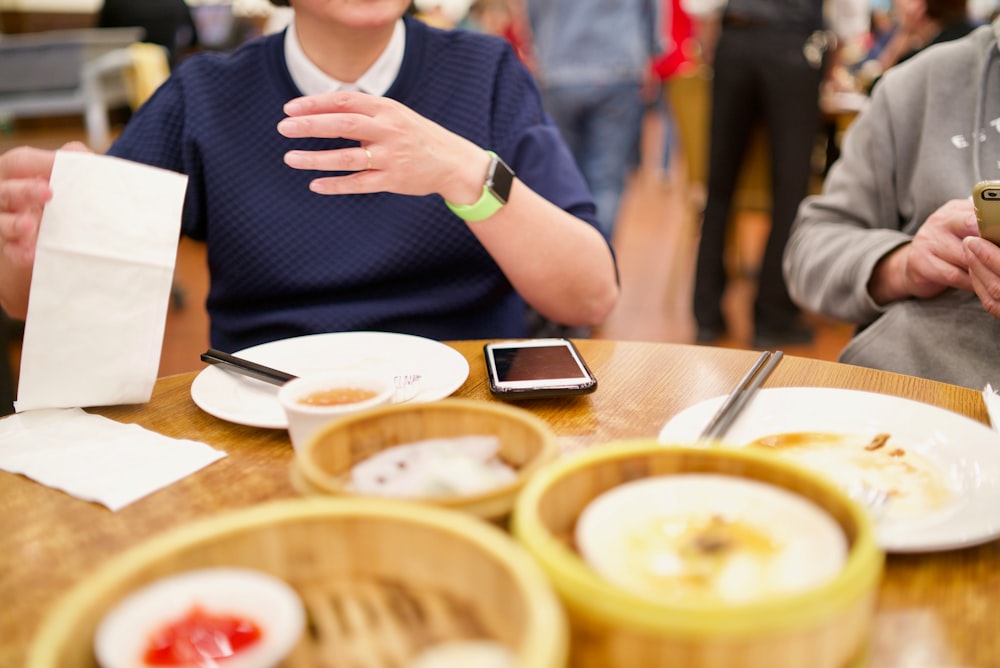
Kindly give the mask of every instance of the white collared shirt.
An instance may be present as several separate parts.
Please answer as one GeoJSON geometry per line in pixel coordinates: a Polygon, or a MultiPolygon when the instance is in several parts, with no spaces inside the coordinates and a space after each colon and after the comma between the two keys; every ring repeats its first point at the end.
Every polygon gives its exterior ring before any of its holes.
{"type": "Polygon", "coordinates": [[[357,90],[379,96],[384,95],[399,74],[405,49],[405,28],[403,20],[399,19],[396,23],[390,40],[383,52],[367,71],[355,83],[341,82],[326,74],[310,60],[302,49],[295,30],[294,21],[288,25],[284,43],[285,58],[290,75],[298,88],[305,96],[341,90],[357,90]]]}

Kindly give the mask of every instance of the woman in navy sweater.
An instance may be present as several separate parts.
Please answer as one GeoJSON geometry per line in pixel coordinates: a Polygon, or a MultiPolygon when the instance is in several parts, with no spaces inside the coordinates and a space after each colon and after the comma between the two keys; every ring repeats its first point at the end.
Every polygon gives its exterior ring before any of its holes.
{"type": "MultiPolygon", "coordinates": [[[[593,201],[567,149],[544,111],[533,79],[504,40],[470,32],[437,30],[406,16],[406,0],[294,0],[295,18],[287,31],[252,41],[231,54],[205,53],[188,58],[129,122],[109,154],[188,174],[183,233],[207,243],[211,284],[208,300],[212,345],[230,351],[281,338],[328,331],[375,330],[402,332],[442,339],[526,336],[525,302],[550,319],[568,325],[592,326],[601,322],[615,304],[619,292],[612,250],[597,229],[593,201]]],[[[16,318],[24,316],[40,208],[51,194],[47,182],[53,154],[22,147],[0,157],[0,305],[16,318]]]]}

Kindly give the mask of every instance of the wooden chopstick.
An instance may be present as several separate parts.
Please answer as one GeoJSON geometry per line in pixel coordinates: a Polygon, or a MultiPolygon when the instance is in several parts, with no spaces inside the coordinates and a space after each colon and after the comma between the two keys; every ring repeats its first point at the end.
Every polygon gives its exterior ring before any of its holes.
{"type": "Polygon", "coordinates": [[[296,378],[297,376],[241,358],[210,347],[206,352],[201,354],[201,360],[206,363],[218,365],[244,375],[277,385],[281,385],[296,378]]]}
{"type": "Polygon", "coordinates": [[[741,379],[706,426],[698,440],[713,440],[723,438],[728,429],[747,403],[766,380],[783,357],[783,351],[765,351],[741,379]]]}

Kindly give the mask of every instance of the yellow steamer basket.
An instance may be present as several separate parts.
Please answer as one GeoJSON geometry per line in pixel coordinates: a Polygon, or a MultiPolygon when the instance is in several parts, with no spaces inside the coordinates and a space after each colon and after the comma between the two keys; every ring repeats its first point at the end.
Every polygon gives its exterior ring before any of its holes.
{"type": "Polygon", "coordinates": [[[404,665],[425,647],[450,640],[485,639],[502,643],[515,654],[518,668],[553,668],[565,666],[567,650],[566,620],[558,599],[538,565],[508,536],[499,529],[463,513],[391,500],[311,498],[277,501],[208,518],[161,534],[106,562],[59,601],[41,625],[29,649],[28,668],[79,668],[96,666],[92,638],[103,616],[128,594],[164,577],[195,569],[223,566],[255,569],[283,579],[299,593],[307,612],[307,630],[281,666],[300,667],[348,665],[363,668],[404,665]]]}
{"type": "Polygon", "coordinates": [[[390,405],[370,409],[339,419],[320,429],[296,458],[292,468],[292,477],[297,489],[305,493],[361,496],[349,489],[351,468],[360,461],[390,447],[435,438],[448,438],[473,435],[495,435],[500,441],[499,456],[518,473],[514,482],[479,494],[422,499],[418,501],[464,511],[485,519],[496,520],[506,517],[513,508],[516,496],[528,479],[544,464],[554,459],[558,453],[555,437],[547,423],[523,409],[495,402],[461,399],[446,399],[436,402],[390,405]]]}
{"type": "Polygon", "coordinates": [[[665,446],[649,439],[609,444],[549,466],[533,478],[519,496],[512,519],[512,531],[544,567],[567,608],[571,632],[571,663],[575,668],[667,666],[690,668],[838,668],[863,665],[867,658],[867,643],[884,557],[876,543],[868,514],[829,482],[801,468],[758,453],[665,446]],[[580,514],[591,500],[615,486],[642,478],[681,473],[710,473],[737,476],[772,484],[811,500],[835,519],[848,539],[847,563],[833,580],[804,592],[740,605],[707,605],[700,607],[676,607],[631,593],[611,583],[587,565],[574,546],[574,528],[580,514]]]}

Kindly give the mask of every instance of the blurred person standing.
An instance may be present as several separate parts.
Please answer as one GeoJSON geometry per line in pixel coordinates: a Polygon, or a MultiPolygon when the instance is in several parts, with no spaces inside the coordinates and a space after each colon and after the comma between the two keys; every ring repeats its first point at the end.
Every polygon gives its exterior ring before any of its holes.
{"type": "Polygon", "coordinates": [[[670,80],[676,77],[689,77],[694,75],[700,66],[691,18],[683,8],[680,0],[661,0],[661,25],[663,45],[663,51],[650,62],[655,79],[659,82],[660,94],[656,105],[665,129],[661,167],[661,177],[665,179],[670,167],[672,155],[677,143],[678,123],[671,100],[671,91],[670,80]]]}
{"type": "Polygon", "coordinates": [[[851,68],[854,88],[868,94],[882,75],[888,68],[907,60],[928,46],[964,37],[978,25],[978,20],[973,17],[967,0],[892,0],[887,9],[881,6],[872,13],[872,47],[861,62],[855,67],[851,68]]]}
{"type": "Polygon", "coordinates": [[[527,10],[538,79],[546,111],[552,116],[569,146],[594,196],[602,232],[609,241],[612,237],[627,174],[637,162],[643,115],[650,96],[656,89],[649,63],[660,51],[659,0],[526,0],[527,10]]]}
{"type": "Polygon", "coordinates": [[[713,343],[727,332],[721,305],[727,282],[724,251],[737,182],[755,126],[762,122],[768,135],[771,167],[771,227],[758,277],[758,289],[753,308],[754,348],[768,348],[812,341],[812,332],[800,321],[800,312],[789,296],[781,271],[782,254],[800,201],[808,194],[813,147],[820,127],[819,91],[837,38],[860,35],[868,31],[870,12],[867,0],[841,0],[836,6],[829,0],[730,0],[724,3],[689,2],[684,7],[703,22],[701,29],[706,36],[704,57],[713,67],[707,194],[699,247],[694,292],[694,309],[698,343],[713,343]]]}
{"type": "Polygon", "coordinates": [[[526,12],[523,0],[475,0],[470,7],[468,26],[473,30],[503,37],[513,46],[522,62],[531,69],[535,69],[531,46],[530,29],[527,24],[526,12]]]}
{"type": "Polygon", "coordinates": [[[882,71],[896,64],[906,61],[918,52],[931,45],[964,37],[976,27],[969,15],[966,0],[893,0],[893,7],[896,26],[891,38],[879,56],[878,61],[882,71]]]}

